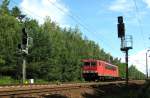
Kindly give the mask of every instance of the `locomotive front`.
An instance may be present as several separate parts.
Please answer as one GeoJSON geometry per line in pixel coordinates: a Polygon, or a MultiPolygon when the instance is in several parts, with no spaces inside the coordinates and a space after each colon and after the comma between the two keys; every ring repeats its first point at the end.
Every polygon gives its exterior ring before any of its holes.
{"type": "Polygon", "coordinates": [[[97,65],[97,60],[89,59],[87,60],[82,60],[83,64],[82,70],[83,72],[82,73],[83,77],[85,80],[86,81],[96,81],[94,80],[98,79],[97,65]]]}

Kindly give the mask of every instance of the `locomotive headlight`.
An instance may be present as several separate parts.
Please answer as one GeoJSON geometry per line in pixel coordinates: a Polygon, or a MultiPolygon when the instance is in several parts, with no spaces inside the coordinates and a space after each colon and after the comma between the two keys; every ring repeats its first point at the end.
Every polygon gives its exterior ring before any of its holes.
{"type": "Polygon", "coordinates": [[[84,70],[83,73],[87,73],[89,72],[84,70]]]}

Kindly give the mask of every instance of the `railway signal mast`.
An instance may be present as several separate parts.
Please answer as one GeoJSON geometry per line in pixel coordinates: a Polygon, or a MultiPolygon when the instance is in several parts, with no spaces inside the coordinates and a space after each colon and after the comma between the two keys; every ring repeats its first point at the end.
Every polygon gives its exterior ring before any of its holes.
{"type": "Polygon", "coordinates": [[[21,44],[18,44],[18,47],[21,52],[23,58],[22,71],[22,83],[25,83],[26,79],[26,57],[28,54],[28,35],[25,28],[23,26],[22,31],[22,39],[21,44]]]}
{"type": "MultiPolygon", "coordinates": [[[[18,48],[20,49],[23,59],[22,70],[22,83],[25,83],[26,81],[26,58],[28,54],[28,49],[29,47],[32,43],[32,38],[28,36],[28,34],[25,27],[23,27],[22,30],[22,35],[21,39],[22,37],[21,44],[18,44],[18,48]]],[[[22,21],[22,19],[26,16],[24,15],[20,15],[19,19],[20,21],[21,23],[22,21]]]]}
{"type": "Polygon", "coordinates": [[[120,50],[124,52],[125,52],[126,56],[125,55],[126,67],[126,83],[128,86],[128,79],[129,81],[128,74],[128,52],[131,48],[132,49],[133,44],[132,37],[131,35],[127,35],[126,37],[125,32],[125,25],[123,21],[123,17],[122,16],[118,16],[118,22],[117,26],[118,32],[118,38],[122,39],[121,40],[121,46],[120,50]]]}
{"type": "Polygon", "coordinates": [[[26,55],[28,55],[28,35],[25,28],[22,28],[22,48],[23,60],[22,71],[23,79],[23,83],[25,83],[26,79],[26,55]]]}

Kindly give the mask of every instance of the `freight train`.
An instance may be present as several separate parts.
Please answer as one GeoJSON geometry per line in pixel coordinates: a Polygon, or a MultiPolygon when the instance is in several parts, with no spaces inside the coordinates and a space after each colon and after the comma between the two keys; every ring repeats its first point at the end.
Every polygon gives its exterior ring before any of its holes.
{"type": "Polygon", "coordinates": [[[116,80],[120,79],[118,70],[118,66],[111,64],[105,61],[92,59],[84,59],[80,61],[83,62],[82,71],[82,75],[85,80],[85,81],[89,81],[104,80],[116,80]]]}

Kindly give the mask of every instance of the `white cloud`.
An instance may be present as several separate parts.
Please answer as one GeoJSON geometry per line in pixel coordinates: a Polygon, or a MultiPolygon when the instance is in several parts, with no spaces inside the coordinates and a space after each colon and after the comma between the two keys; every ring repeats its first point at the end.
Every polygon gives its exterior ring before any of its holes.
{"type": "MultiPolygon", "coordinates": [[[[137,69],[144,73],[146,73],[146,52],[148,50],[143,50],[141,51],[140,51],[137,53],[130,56],[129,57],[129,67],[131,65],[135,65],[137,69]]],[[[149,70],[150,70],[150,56],[149,58],[148,56],[150,55],[150,52],[148,52],[148,54],[147,58],[148,57],[149,70]]],[[[122,62],[125,62],[124,58],[123,57],[122,62]]]]}
{"type": "Polygon", "coordinates": [[[33,18],[39,21],[41,25],[43,23],[46,16],[48,16],[52,19],[51,20],[56,22],[60,24],[60,25],[64,25],[64,24],[66,21],[67,13],[68,15],[69,11],[67,7],[59,0],[22,0],[21,4],[20,2],[20,7],[23,13],[27,14],[28,16],[33,18]],[[63,12],[58,9],[61,9],[65,12],[63,12]]]}
{"type": "Polygon", "coordinates": [[[148,8],[150,8],[150,0],[143,0],[147,5],[148,8]]]}
{"type": "Polygon", "coordinates": [[[147,68],[145,68],[146,62],[145,64],[146,60],[146,55],[145,57],[146,53],[145,55],[146,51],[144,50],[141,51],[133,55],[131,55],[129,59],[130,63],[131,64],[135,65],[137,69],[144,73],[145,73],[145,69],[147,68]]]}
{"type": "Polygon", "coordinates": [[[116,1],[112,3],[112,4],[109,8],[109,10],[117,12],[122,12],[123,13],[131,11],[133,11],[134,8],[132,0],[116,0],[116,1]]]}

